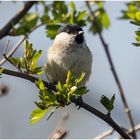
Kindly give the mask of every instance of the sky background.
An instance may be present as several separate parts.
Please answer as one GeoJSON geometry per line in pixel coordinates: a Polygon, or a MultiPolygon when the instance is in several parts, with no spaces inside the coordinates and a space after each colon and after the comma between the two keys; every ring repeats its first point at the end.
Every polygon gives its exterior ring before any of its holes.
{"type": "MultiPolygon", "coordinates": [[[[107,130],[111,128],[104,122],[95,116],[83,109],[77,110],[74,104],[71,105],[62,109],[57,110],[55,114],[47,122],[45,117],[38,122],[38,123],[31,126],[28,124],[29,118],[31,112],[35,107],[34,101],[38,101],[38,91],[36,87],[31,82],[18,78],[11,76],[3,75],[0,82],[9,86],[10,90],[8,95],[0,98],[0,138],[47,138],[56,126],[62,115],[65,112],[69,113],[69,118],[65,125],[65,129],[69,131],[69,132],[66,138],[93,138],[105,130],[107,130]]],[[[127,100],[136,124],[140,123],[140,100],[140,62],[139,64],[140,56],[140,48],[132,46],[132,42],[135,42],[134,38],[135,36],[134,32],[137,28],[133,25],[126,21],[117,19],[121,16],[121,10],[126,8],[125,3],[127,2],[119,1],[109,1],[105,3],[105,8],[110,17],[111,25],[109,29],[104,31],[103,35],[109,47],[110,52],[118,74],[122,84],[125,94],[127,100]]],[[[88,32],[88,26],[83,28],[85,32],[86,41],[88,46],[92,52],[93,58],[92,74],[89,81],[87,85],[90,90],[88,94],[84,96],[84,101],[101,111],[106,112],[104,108],[100,103],[100,99],[101,95],[105,95],[111,97],[114,93],[116,94],[115,107],[112,112],[112,116],[115,121],[121,126],[126,127],[130,127],[128,122],[127,117],[124,111],[120,96],[113,77],[105,54],[101,43],[98,36],[94,36],[88,32]]],[[[37,30],[30,36],[29,41],[33,43],[34,48],[43,50],[43,54],[39,62],[40,65],[42,65],[46,62],[47,56],[46,49],[52,44],[52,40],[51,40],[46,37],[44,27],[42,27],[37,30]]],[[[4,26],[7,21],[13,16],[23,3],[19,2],[14,3],[12,2],[0,2],[0,28],[4,26]]],[[[9,38],[10,40],[10,44],[9,48],[14,46],[20,37],[13,38],[7,37],[0,41],[0,60],[2,57],[3,47],[6,43],[9,38]]],[[[77,1],[76,4],[78,10],[84,9],[83,2],[77,1]]],[[[21,56],[23,49],[22,45],[13,56],[21,56]]],[[[10,69],[14,68],[7,63],[3,66],[10,69]]],[[[34,11],[34,8],[30,9],[34,11]]]]}

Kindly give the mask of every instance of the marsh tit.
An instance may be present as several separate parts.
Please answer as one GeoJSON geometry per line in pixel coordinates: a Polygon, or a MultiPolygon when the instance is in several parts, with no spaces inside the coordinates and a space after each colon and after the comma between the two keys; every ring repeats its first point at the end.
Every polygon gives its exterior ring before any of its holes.
{"type": "Polygon", "coordinates": [[[78,76],[83,72],[85,73],[85,76],[83,80],[82,85],[85,85],[89,78],[91,73],[92,61],[92,56],[91,52],[87,46],[86,43],[84,36],[84,32],[82,28],[75,24],[65,24],[59,28],[58,32],[51,47],[49,47],[48,52],[47,50],[48,54],[47,62],[45,66],[46,67],[45,70],[47,78],[50,82],[56,82],[60,81],[61,83],[65,83],[67,75],[67,72],[70,70],[73,75],[78,76]]]}

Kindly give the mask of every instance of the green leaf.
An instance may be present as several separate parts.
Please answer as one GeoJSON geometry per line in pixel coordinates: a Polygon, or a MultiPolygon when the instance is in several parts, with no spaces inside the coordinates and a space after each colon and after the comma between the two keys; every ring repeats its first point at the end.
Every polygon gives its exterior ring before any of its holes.
{"type": "Polygon", "coordinates": [[[38,60],[40,57],[42,53],[42,50],[40,50],[34,54],[32,58],[31,69],[34,69],[37,65],[38,60]]]}
{"type": "Polygon", "coordinates": [[[34,110],[33,110],[31,114],[29,123],[31,124],[31,125],[36,123],[47,113],[49,109],[42,110],[38,108],[34,110]]]}
{"type": "Polygon", "coordinates": [[[75,92],[75,96],[81,96],[87,93],[88,92],[90,91],[86,88],[88,87],[82,86],[84,87],[79,87],[76,93],[75,92]]]}
{"type": "Polygon", "coordinates": [[[13,63],[17,65],[19,65],[21,63],[19,58],[10,57],[9,60],[13,63]]]}
{"type": "Polygon", "coordinates": [[[139,47],[140,45],[140,43],[131,43],[137,47],[139,47]]]}
{"type": "Polygon", "coordinates": [[[71,11],[76,11],[76,8],[74,2],[71,1],[69,4],[69,7],[73,10],[71,11]]]}
{"type": "Polygon", "coordinates": [[[78,84],[84,79],[85,75],[85,73],[83,71],[78,79],[77,77],[76,84],[78,84]]]}
{"type": "Polygon", "coordinates": [[[87,17],[88,14],[87,11],[80,11],[79,13],[78,11],[77,19],[78,21],[82,20],[86,17],[87,17]]]}
{"type": "Polygon", "coordinates": [[[35,83],[37,87],[41,90],[45,90],[46,88],[42,80],[40,79],[38,80],[36,80],[35,83]]]}
{"type": "Polygon", "coordinates": [[[48,23],[50,19],[50,16],[47,14],[43,15],[41,18],[41,22],[44,24],[48,23]]]}
{"type": "Polygon", "coordinates": [[[103,8],[103,3],[105,2],[99,1],[95,1],[97,4],[99,8],[103,8]]]}
{"type": "Polygon", "coordinates": [[[58,91],[62,91],[62,86],[59,80],[57,86],[56,84],[56,88],[58,91]]]}
{"type": "MultiPolygon", "coordinates": [[[[4,70],[4,69],[0,67],[0,75],[2,75],[2,73],[4,70]]],[[[1,78],[1,77],[0,76],[0,78],[1,78]]]]}
{"type": "Polygon", "coordinates": [[[46,109],[46,106],[44,102],[34,102],[39,109],[44,110],[46,109]]]}
{"type": "Polygon", "coordinates": [[[135,34],[138,36],[140,36],[140,29],[139,31],[135,31],[135,34]]]}
{"type": "Polygon", "coordinates": [[[2,73],[4,70],[5,69],[0,67],[0,74],[2,74],[2,73]]]}
{"type": "Polygon", "coordinates": [[[52,5],[52,13],[54,17],[54,19],[60,19],[62,15],[65,15],[68,11],[67,7],[64,1],[54,1],[52,5]],[[61,16],[60,17],[60,15],[61,15],[61,16]]]}
{"type": "Polygon", "coordinates": [[[12,34],[16,36],[20,35],[24,35],[32,30],[32,28],[36,26],[38,19],[38,15],[34,13],[27,13],[19,23],[18,27],[16,27],[11,31],[11,35],[12,34]]]}
{"type": "Polygon", "coordinates": [[[69,84],[72,76],[70,69],[67,74],[66,84],[69,84]]]}
{"type": "Polygon", "coordinates": [[[115,93],[111,98],[111,103],[113,106],[115,99],[115,93]]]}
{"type": "Polygon", "coordinates": [[[100,101],[103,106],[108,110],[108,114],[109,113],[114,109],[114,106],[115,94],[110,98],[112,99],[110,99],[107,97],[103,95],[104,96],[102,96],[100,101]]]}
{"type": "Polygon", "coordinates": [[[57,24],[51,24],[46,26],[46,30],[47,36],[51,38],[52,39],[54,39],[57,33],[59,28],[60,28],[61,25],[57,24]]]}
{"type": "Polygon", "coordinates": [[[136,36],[135,38],[137,42],[140,42],[140,36],[136,36]]]}
{"type": "Polygon", "coordinates": [[[37,23],[38,18],[38,14],[32,13],[28,13],[24,16],[23,21],[20,22],[27,28],[32,29],[37,23]]]}
{"type": "Polygon", "coordinates": [[[104,12],[102,15],[102,23],[105,28],[109,28],[110,24],[109,18],[107,14],[107,13],[104,12]]]}
{"type": "Polygon", "coordinates": [[[26,32],[28,32],[28,30],[27,29],[25,29],[25,27],[24,26],[19,26],[18,28],[14,28],[10,33],[15,36],[24,35],[26,34],[26,32]],[[26,30],[27,30],[27,31],[26,30]]]}

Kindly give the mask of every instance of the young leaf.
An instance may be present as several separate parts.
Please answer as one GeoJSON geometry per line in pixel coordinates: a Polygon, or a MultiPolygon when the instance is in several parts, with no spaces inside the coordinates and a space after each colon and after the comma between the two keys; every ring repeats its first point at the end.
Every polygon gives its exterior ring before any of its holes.
{"type": "Polygon", "coordinates": [[[38,19],[38,15],[34,13],[27,13],[19,23],[18,27],[13,29],[11,32],[11,34],[16,36],[20,35],[24,35],[29,32],[30,32],[32,28],[36,26],[38,19]]]}
{"type": "Polygon", "coordinates": [[[84,79],[85,75],[85,73],[83,71],[78,79],[77,77],[76,84],[78,84],[84,79]]]}
{"type": "Polygon", "coordinates": [[[62,91],[62,86],[59,80],[57,86],[56,84],[56,88],[58,91],[62,91]]]}
{"type": "Polygon", "coordinates": [[[137,47],[139,47],[140,45],[140,43],[131,43],[137,47]]]}
{"type": "MultiPolygon", "coordinates": [[[[2,73],[4,70],[4,69],[0,67],[0,75],[2,75],[2,73]]],[[[1,77],[0,76],[0,78],[1,78],[1,77]]]]}
{"type": "Polygon", "coordinates": [[[74,11],[76,11],[76,8],[74,2],[71,1],[69,4],[69,7],[74,11]]]}
{"type": "Polygon", "coordinates": [[[105,11],[102,15],[102,23],[105,28],[109,28],[110,24],[110,21],[108,16],[106,12],[105,11]]]}
{"type": "Polygon", "coordinates": [[[60,28],[61,25],[55,24],[51,24],[46,26],[46,30],[47,36],[51,38],[51,39],[55,39],[53,38],[55,37],[57,33],[59,28],[60,28]]]}
{"type": "Polygon", "coordinates": [[[29,123],[31,124],[31,125],[36,123],[47,113],[49,109],[42,110],[38,108],[34,110],[33,110],[31,114],[29,123]]]}
{"type": "Polygon", "coordinates": [[[36,68],[38,60],[42,53],[42,50],[39,50],[39,51],[35,53],[32,57],[31,69],[32,69],[36,68]]]}
{"type": "Polygon", "coordinates": [[[80,11],[77,16],[77,20],[79,21],[85,19],[83,18],[87,17],[88,14],[87,11],[80,11]]]}
{"type": "Polygon", "coordinates": [[[41,90],[45,90],[46,88],[42,80],[40,79],[37,81],[35,81],[36,86],[41,90]]]}
{"type": "Polygon", "coordinates": [[[110,100],[108,97],[107,97],[103,95],[104,96],[102,96],[100,101],[103,106],[108,110],[108,114],[109,113],[113,110],[114,106],[115,94],[114,94],[110,100]]]}
{"type": "Polygon", "coordinates": [[[70,80],[72,75],[70,71],[70,69],[67,74],[66,84],[69,84],[70,82],[70,80]]]}

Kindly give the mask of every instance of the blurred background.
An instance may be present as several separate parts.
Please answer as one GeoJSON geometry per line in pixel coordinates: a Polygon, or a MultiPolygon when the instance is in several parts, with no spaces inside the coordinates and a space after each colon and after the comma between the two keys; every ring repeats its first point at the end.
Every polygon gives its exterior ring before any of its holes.
{"type": "MultiPolygon", "coordinates": [[[[68,134],[65,138],[73,138],[77,139],[86,138],[93,138],[102,132],[112,128],[95,116],[83,109],[77,110],[74,104],[71,105],[62,109],[57,110],[49,120],[47,121],[44,116],[38,123],[31,126],[29,124],[29,117],[31,112],[35,107],[34,101],[38,101],[38,89],[31,82],[18,78],[6,75],[2,75],[2,78],[0,80],[0,84],[4,84],[8,86],[9,92],[7,96],[2,96],[0,99],[0,138],[47,138],[54,129],[61,118],[63,113],[65,112],[69,113],[69,117],[65,124],[64,128],[68,130],[68,134]]],[[[103,35],[109,47],[110,52],[118,74],[122,84],[125,94],[127,100],[134,119],[135,124],[140,123],[140,113],[139,109],[140,103],[140,73],[140,48],[133,46],[131,42],[134,42],[134,31],[136,30],[135,26],[134,26],[127,21],[117,19],[121,16],[121,10],[126,8],[125,3],[127,2],[117,1],[106,1],[105,4],[105,8],[110,17],[111,25],[109,29],[104,31],[103,35]]],[[[124,111],[123,105],[115,82],[113,77],[105,54],[101,43],[98,37],[98,35],[94,36],[88,32],[88,27],[84,27],[85,35],[88,46],[92,52],[93,58],[92,74],[88,83],[87,82],[87,86],[90,91],[87,95],[84,96],[84,101],[94,107],[101,111],[106,112],[104,108],[100,103],[100,99],[101,95],[105,95],[111,97],[114,93],[116,94],[115,107],[112,112],[112,116],[117,123],[121,126],[126,127],[130,127],[127,117],[124,111]]],[[[43,26],[30,35],[29,41],[33,43],[34,48],[43,50],[43,55],[39,61],[39,65],[43,65],[46,61],[47,57],[46,49],[51,45],[53,41],[46,37],[45,33],[44,26],[43,26]]],[[[2,28],[9,19],[14,16],[17,11],[23,4],[23,2],[9,2],[4,1],[0,3],[0,28],[2,28]]],[[[2,59],[2,55],[4,47],[10,38],[10,42],[9,49],[13,47],[20,38],[21,37],[6,37],[0,41],[0,59],[2,59]]],[[[77,1],[75,3],[78,9],[85,9],[83,1],[77,1]]],[[[21,46],[14,55],[16,57],[22,55],[23,49],[22,44],[21,46]]],[[[4,67],[11,69],[14,67],[5,62],[4,67]]],[[[112,138],[118,134],[116,133],[112,136],[107,138],[112,138]]],[[[31,10],[35,11],[35,6],[31,10]]]]}

